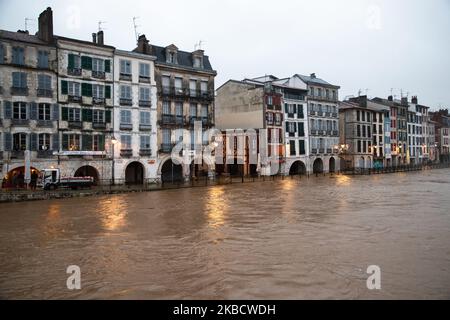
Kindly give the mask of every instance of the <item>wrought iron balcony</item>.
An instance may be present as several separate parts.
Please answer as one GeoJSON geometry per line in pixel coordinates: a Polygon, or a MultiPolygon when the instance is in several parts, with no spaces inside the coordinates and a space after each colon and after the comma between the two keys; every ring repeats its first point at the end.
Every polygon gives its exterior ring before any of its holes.
{"type": "Polygon", "coordinates": [[[130,157],[134,154],[133,153],[132,149],[124,148],[125,149],[120,149],[120,156],[123,157],[130,157]]]}
{"type": "Polygon", "coordinates": [[[37,96],[40,97],[51,97],[49,98],[53,97],[53,91],[50,89],[39,89],[38,87],[37,92],[37,96]]]}
{"type": "Polygon", "coordinates": [[[67,71],[68,74],[71,75],[76,76],[80,76],[82,72],[81,69],[82,68],[68,68],[67,71]]]}
{"type": "Polygon", "coordinates": [[[119,78],[119,80],[130,81],[132,81],[132,75],[130,74],[120,73],[119,78]]]}
{"type": "Polygon", "coordinates": [[[131,123],[120,123],[120,130],[132,130],[133,126],[131,123]]]}
{"type": "Polygon", "coordinates": [[[12,150],[10,153],[10,158],[13,159],[24,159],[24,150],[12,150]]]}
{"type": "Polygon", "coordinates": [[[170,153],[172,151],[173,145],[172,143],[162,143],[160,147],[160,152],[166,153],[170,153]]]}
{"type": "Polygon", "coordinates": [[[92,128],[98,130],[105,130],[106,128],[106,122],[93,122],[92,124],[92,128]]]}
{"type": "Polygon", "coordinates": [[[77,95],[68,95],[68,101],[70,102],[74,102],[78,103],[82,101],[82,97],[77,95]]]}
{"type": "Polygon", "coordinates": [[[140,74],[139,78],[139,82],[144,83],[150,83],[151,81],[150,77],[142,76],[140,74]]]}
{"type": "Polygon", "coordinates": [[[151,156],[151,149],[143,149],[141,148],[139,152],[139,155],[142,156],[151,156]]]}
{"type": "Polygon", "coordinates": [[[12,119],[11,122],[12,125],[15,126],[28,126],[29,124],[29,119],[12,119]]]}
{"type": "Polygon", "coordinates": [[[152,126],[148,124],[140,124],[139,126],[139,130],[142,131],[150,131],[152,130],[152,126]]]}
{"type": "Polygon", "coordinates": [[[69,119],[68,123],[68,127],[72,129],[81,129],[82,127],[82,122],[80,121],[70,121],[69,119]]]}
{"type": "Polygon", "coordinates": [[[36,125],[39,127],[45,127],[49,128],[53,127],[53,122],[50,120],[37,120],[36,125]]]}
{"type": "Polygon", "coordinates": [[[132,104],[132,99],[130,98],[122,98],[122,96],[119,100],[120,105],[122,105],[131,106],[132,104]]]}
{"type": "Polygon", "coordinates": [[[95,78],[101,79],[105,79],[105,72],[103,71],[92,71],[92,77],[95,78]]]}
{"type": "Polygon", "coordinates": [[[139,106],[142,107],[151,107],[151,105],[152,105],[150,100],[139,100],[139,106]]]}
{"type": "Polygon", "coordinates": [[[163,125],[169,125],[174,124],[176,123],[175,118],[175,116],[170,114],[163,114],[161,117],[160,123],[163,125]]]}
{"type": "Polygon", "coordinates": [[[26,95],[24,96],[28,95],[28,87],[11,87],[11,95],[26,95]]]}
{"type": "Polygon", "coordinates": [[[105,103],[105,98],[95,97],[93,97],[93,104],[100,105],[104,105],[105,103]]]}

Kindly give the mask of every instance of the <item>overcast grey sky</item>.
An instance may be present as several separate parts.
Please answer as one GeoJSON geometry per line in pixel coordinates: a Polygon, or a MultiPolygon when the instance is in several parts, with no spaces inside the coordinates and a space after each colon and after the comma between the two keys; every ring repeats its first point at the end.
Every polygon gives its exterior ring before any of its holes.
{"type": "Polygon", "coordinates": [[[279,0],[275,1],[255,0],[209,0],[133,1],[74,0],[70,1],[0,0],[0,28],[14,31],[24,28],[25,17],[34,19],[28,29],[33,33],[37,31],[37,17],[48,5],[54,10],[54,28],[55,34],[89,40],[98,27],[98,21],[107,21],[103,24],[106,43],[129,51],[136,45],[132,17],[138,16],[138,32],[146,35],[150,42],[159,45],[175,44],[182,50],[193,51],[196,42],[203,40],[202,46],[218,73],[216,80],[216,88],[230,78],[239,79],[267,74],[284,77],[297,73],[308,74],[315,72],[318,77],[341,86],[340,96],[357,95],[359,89],[371,96],[387,97],[393,87],[393,93],[399,97],[401,88],[405,94],[418,96],[419,102],[434,107],[450,105],[450,0],[370,0],[314,0],[279,0]]]}

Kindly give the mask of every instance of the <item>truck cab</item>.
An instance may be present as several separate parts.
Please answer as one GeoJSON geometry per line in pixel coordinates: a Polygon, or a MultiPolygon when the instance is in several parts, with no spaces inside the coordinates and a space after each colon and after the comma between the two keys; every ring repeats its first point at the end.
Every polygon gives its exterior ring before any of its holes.
{"type": "Polygon", "coordinates": [[[60,171],[61,170],[52,168],[53,169],[43,169],[40,173],[40,174],[37,185],[45,190],[53,190],[57,188],[60,182],[60,171]]]}

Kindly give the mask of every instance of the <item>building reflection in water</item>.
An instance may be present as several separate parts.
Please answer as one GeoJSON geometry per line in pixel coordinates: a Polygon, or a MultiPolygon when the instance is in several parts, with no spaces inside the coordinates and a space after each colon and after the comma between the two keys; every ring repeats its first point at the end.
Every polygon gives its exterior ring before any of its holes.
{"type": "Polygon", "coordinates": [[[207,216],[208,225],[214,228],[217,228],[221,226],[225,223],[225,216],[228,209],[227,198],[226,200],[224,186],[220,187],[212,187],[207,189],[207,193],[205,199],[205,212],[207,216]]]}
{"type": "Polygon", "coordinates": [[[104,228],[109,231],[116,231],[123,227],[126,223],[126,219],[128,214],[128,207],[123,195],[112,196],[106,197],[100,200],[98,213],[99,212],[101,216],[101,221],[104,228]]]}
{"type": "Polygon", "coordinates": [[[45,240],[52,240],[57,238],[63,235],[65,231],[65,227],[61,220],[61,207],[59,203],[53,203],[49,205],[47,212],[44,226],[44,230],[45,240]]]}

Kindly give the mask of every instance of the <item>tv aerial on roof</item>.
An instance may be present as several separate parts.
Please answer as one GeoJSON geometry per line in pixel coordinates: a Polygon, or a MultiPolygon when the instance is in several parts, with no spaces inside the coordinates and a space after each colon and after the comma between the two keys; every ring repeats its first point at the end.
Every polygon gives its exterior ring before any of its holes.
{"type": "Polygon", "coordinates": [[[137,43],[140,35],[140,34],[137,29],[139,29],[137,28],[141,26],[136,24],[136,20],[140,18],[139,17],[135,17],[137,16],[133,17],[133,24],[135,35],[136,41],[137,43]]]}
{"type": "Polygon", "coordinates": [[[101,26],[106,23],[108,22],[104,21],[98,21],[98,31],[104,31],[102,30],[106,29],[101,26]]]}
{"type": "MultiPolygon", "coordinates": [[[[29,22],[30,22],[35,20],[31,18],[27,18],[27,17],[24,19],[25,23],[25,31],[28,31],[28,26],[29,22]]],[[[34,23],[30,23],[31,25],[34,23]]]]}

